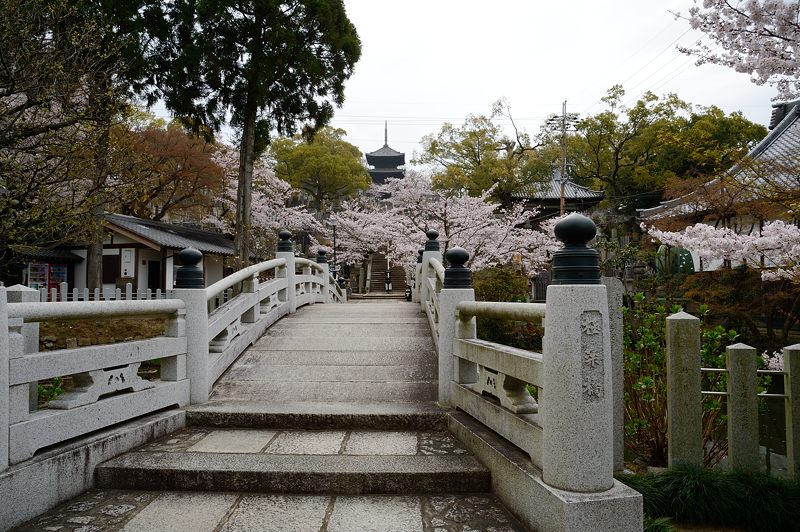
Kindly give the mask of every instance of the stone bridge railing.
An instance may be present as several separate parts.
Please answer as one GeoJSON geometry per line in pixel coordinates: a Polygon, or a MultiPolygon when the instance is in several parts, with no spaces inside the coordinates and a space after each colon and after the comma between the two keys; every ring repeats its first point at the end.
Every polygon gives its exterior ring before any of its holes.
{"type": "MultiPolygon", "coordinates": [[[[592,221],[580,215],[572,215],[556,225],[556,236],[566,245],[553,259],[553,283],[548,288],[546,304],[475,302],[466,250],[451,247],[446,254],[448,266],[443,267],[435,231],[428,231],[428,241],[418,260],[415,299],[428,317],[439,358],[439,403],[462,410],[490,430],[524,451],[540,475],[532,484],[531,493],[520,493],[520,485],[495,487],[504,502],[518,508],[522,501],[531,508],[529,523],[540,529],[601,530],[641,530],[641,500],[637,494],[614,480],[613,471],[622,467],[622,452],[621,297],[615,300],[616,308],[610,309],[607,288],[601,281],[596,251],[585,246],[597,233],[592,221]],[[544,323],[543,354],[476,339],[476,317],[544,323]],[[619,520],[615,525],[607,521],[610,510],[619,520]],[[537,391],[538,402],[529,394],[529,386],[537,391]]],[[[508,477],[508,469],[499,469],[508,477]]]]}
{"type": "Polygon", "coordinates": [[[15,464],[32,457],[37,450],[171,406],[207,401],[212,384],[241,353],[279,319],[304,305],[319,303],[343,303],[347,298],[330,275],[324,251],[320,251],[317,262],[295,257],[289,232],[280,233],[277,258],[245,268],[206,288],[203,284],[203,273],[197,266],[203,256],[195,249],[181,251],[183,266],[179,271],[176,286],[167,299],[147,301],[96,301],[41,303],[39,292],[23,287],[0,288],[0,472],[15,464]],[[38,352],[39,321],[138,317],[161,317],[166,321],[164,334],[156,338],[43,352],[38,352]],[[38,405],[37,388],[40,381],[69,376],[72,383],[66,392],[42,407],[38,405]],[[137,373],[140,363],[160,358],[160,379],[144,380],[137,373]]]}

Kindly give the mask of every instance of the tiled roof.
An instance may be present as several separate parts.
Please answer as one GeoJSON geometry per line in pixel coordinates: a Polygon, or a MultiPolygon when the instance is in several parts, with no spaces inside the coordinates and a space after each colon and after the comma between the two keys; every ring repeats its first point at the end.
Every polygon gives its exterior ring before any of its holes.
{"type": "MultiPolygon", "coordinates": [[[[727,171],[723,177],[734,179],[745,193],[740,195],[741,201],[750,201],[758,199],[758,192],[767,184],[759,169],[769,171],[770,186],[788,189],[797,187],[797,170],[800,166],[800,100],[781,105],[789,107],[784,117],[756,147],[752,149],[744,160],[727,171]]],[[[714,188],[723,182],[719,177],[703,185],[702,190],[690,193],[684,196],[664,202],[659,206],[638,211],[643,220],[654,220],[678,217],[704,212],[708,207],[706,200],[709,193],[713,193],[714,188]]]]}
{"type": "Polygon", "coordinates": [[[367,156],[384,157],[389,157],[404,156],[405,154],[397,151],[391,148],[386,144],[378,150],[372,152],[366,153],[367,156]]]}
{"type": "MultiPolygon", "coordinates": [[[[536,199],[549,199],[560,200],[561,194],[561,182],[555,179],[545,182],[539,182],[527,184],[519,189],[513,196],[517,198],[536,199]]],[[[567,180],[564,186],[564,192],[566,200],[578,199],[599,200],[603,198],[605,192],[590,189],[576,184],[574,182],[567,180]]]]}
{"type": "Polygon", "coordinates": [[[80,256],[67,249],[53,248],[45,248],[29,246],[10,246],[12,250],[21,257],[33,260],[40,260],[55,263],[61,262],[68,263],[78,263],[84,261],[83,257],[80,256]]]}
{"type": "Polygon", "coordinates": [[[183,249],[189,247],[193,247],[204,253],[212,253],[224,255],[234,255],[234,243],[230,238],[220,233],[204,230],[197,228],[138,218],[130,216],[115,214],[105,214],[105,219],[110,225],[118,227],[166,248],[177,249],[183,249]]]}

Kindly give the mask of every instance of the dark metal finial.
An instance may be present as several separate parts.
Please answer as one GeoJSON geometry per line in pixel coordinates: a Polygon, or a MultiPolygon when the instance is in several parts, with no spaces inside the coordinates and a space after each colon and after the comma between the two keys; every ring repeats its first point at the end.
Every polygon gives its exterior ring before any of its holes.
{"type": "Polygon", "coordinates": [[[556,224],[554,230],[557,239],[565,244],[564,249],[554,253],[552,272],[552,284],[600,284],[599,255],[597,251],[588,247],[587,243],[597,235],[597,227],[591,219],[578,213],[573,213],[563,219],[556,224]]]}
{"type": "Polygon", "coordinates": [[[202,261],[203,257],[202,253],[198,250],[190,247],[182,250],[178,255],[182,264],[177,270],[176,275],[175,288],[201,289],[205,287],[202,269],[197,265],[202,261]]]}
{"type": "Polygon", "coordinates": [[[324,249],[320,248],[317,253],[316,262],[319,264],[327,263],[327,251],[324,249]]]}
{"type": "Polygon", "coordinates": [[[439,243],[437,239],[439,235],[438,231],[432,229],[425,232],[428,239],[425,244],[425,251],[439,251],[440,249],[439,243]]]}
{"type": "Polygon", "coordinates": [[[422,262],[422,257],[425,250],[424,248],[420,248],[418,251],[418,254],[416,262],[419,264],[423,263],[422,262]]]}
{"type": "Polygon", "coordinates": [[[449,264],[445,271],[444,281],[442,287],[447,289],[466,288],[472,288],[471,270],[465,266],[469,259],[469,254],[465,249],[458,247],[449,248],[445,255],[446,260],[449,264]]]}
{"type": "Polygon", "coordinates": [[[277,246],[277,252],[293,252],[293,244],[291,240],[292,234],[287,230],[281,230],[278,235],[280,239],[277,246]]]}

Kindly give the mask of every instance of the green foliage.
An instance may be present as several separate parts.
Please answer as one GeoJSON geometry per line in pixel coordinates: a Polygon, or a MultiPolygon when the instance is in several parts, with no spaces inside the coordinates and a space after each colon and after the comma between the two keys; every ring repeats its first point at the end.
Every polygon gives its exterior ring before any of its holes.
{"type": "MultiPolygon", "coordinates": [[[[507,136],[501,127],[493,121],[498,118],[509,119],[514,127],[508,103],[503,99],[493,103],[491,116],[469,114],[461,126],[445,123],[438,133],[427,135],[421,140],[422,152],[413,162],[417,164],[433,165],[436,169],[433,179],[434,186],[443,189],[467,192],[470,196],[477,196],[494,186],[493,199],[507,205],[514,193],[524,181],[530,180],[529,154],[534,150],[528,134],[517,131],[514,138],[507,136]]],[[[548,168],[547,176],[549,180],[549,161],[545,164],[548,168]]]]}
{"type": "Polygon", "coordinates": [[[44,407],[51,401],[55,399],[64,392],[63,385],[63,379],[60,377],[55,377],[47,382],[38,384],[38,403],[40,407],[44,407]]]}
{"type": "Polygon", "coordinates": [[[701,467],[679,466],[657,474],[635,475],[617,475],[619,481],[642,493],[644,501],[644,513],[652,518],[669,518],[682,523],[697,525],[741,527],[747,530],[762,531],[800,531],[800,479],[789,480],[772,478],[764,474],[710,470],[701,467]]]}
{"type": "Polygon", "coordinates": [[[342,197],[351,196],[357,192],[368,188],[371,182],[369,175],[361,160],[361,152],[357,147],[343,140],[344,130],[325,127],[316,133],[309,143],[301,136],[277,138],[270,146],[270,154],[273,160],[276,175],[307,194],[312,200],[315,208],[319,211],[325,211],[342,197]]]}
{"type": "MultiPolygon", "coordinates": [[[[653,465],[664,466],[667,462],[667,434],[666,317],[681,310],[681,306],[639,292],[634,295],[630,304],[623,308],[623,322],[625,426],[626,446],[653,465]]],[[[724,367],[724,348],[736,339],[737,333],[720,326],[708,326],[705,321],[708,311],[707,307],[701,307],[701,363],[703,367],[724,367]]],[[[703,423],[705,443],[705,463],[711,467],[724,457],[727,450],[727,441],[719,436],[725,421],[720,402],[716,400],[704,401],[703,423]]],[[[705,374],[704,390],[724,391],[726,383],[722,373],[705,374]]]]}
{"type": "MultiPolygon", "coordinates": [[[[475,272],[473,276],[473,283],[476,300],[481,301],[514,302],[526,302],[529,291],[527,277],[517,270],[508,266],[496,266],[475,272]]],[[[524,349],[541,350],[542,327],[536,324],[484,318],[478,318],[477,323],[477,336],[482,339],[524,349]]]]}

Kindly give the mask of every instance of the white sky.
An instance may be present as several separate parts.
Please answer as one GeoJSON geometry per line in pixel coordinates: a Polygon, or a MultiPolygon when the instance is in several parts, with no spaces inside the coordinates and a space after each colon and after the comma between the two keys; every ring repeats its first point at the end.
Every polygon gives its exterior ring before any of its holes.
{"type": "Polygon", "coordinates": [[[389,121],[389,145],[411,157],[423,135],[437,132],[445,121],[460,125],[468,114],[489,114],[493,102],[505,96],[510,103],[516,123],[533,135],[538,132],[541,121],[551,113],[559,113],[566,98],[569,112],[594,114],[602,110],[599,100],[613,84],[622,83],[627,92],[626,103],[633,103],[648,89],[659,95],[670,92],[693,104],[718,106],[726,112],[741,110],[749,120],[768,125],[774,88],[752,85],[748,75],[712,65],[694,66],[694,59],[677,52],[676,44],[689,45],[704,37],[682,20],[677,20],[669,11],[688,11],[692,0],[562,0],[558,3],[528,0],[345,0],[348,16],[355,25],[362,41],[362,56],[346,85],[344,106],[336,112],[332,125],[347,130],[347,140],[367,152],[383,146],[384,120],[389,121]]]}

